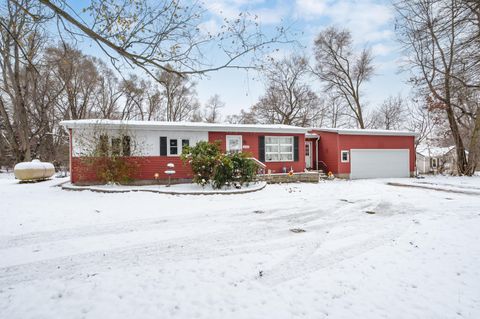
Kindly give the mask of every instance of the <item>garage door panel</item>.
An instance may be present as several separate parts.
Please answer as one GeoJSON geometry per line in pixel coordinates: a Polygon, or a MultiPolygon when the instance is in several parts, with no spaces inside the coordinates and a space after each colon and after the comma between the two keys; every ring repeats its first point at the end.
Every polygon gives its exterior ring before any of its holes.
{"type": "Polygon", "coordinates": [[[352,149],[350,158],[351,166],[351,173],[350,175],[352,179],[367,178],[378,178],[401,177],[410,177],[409,160],[409,149],[388,149],[352,149]]]}

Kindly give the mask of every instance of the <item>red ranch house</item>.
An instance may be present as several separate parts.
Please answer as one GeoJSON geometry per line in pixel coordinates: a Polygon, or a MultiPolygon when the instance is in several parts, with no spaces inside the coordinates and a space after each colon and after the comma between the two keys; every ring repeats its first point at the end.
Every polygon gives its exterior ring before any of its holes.
{"type": "Polygon", "coordinates": [[[241,151],[250,153],[254,157],[265,164],[267,173],[279,173],[292,170],[296,172],[321,169],[332,172],[339,177],[354,178],[393,177],[408,177],[413,173],[415,158],[413,133],[404,132],[366,130],[312,129],[286,125],[211,124],[207,123],[136,121],[99,120],[73,120],[60,122],[70,133],[70,167],[72,183],[85,183],[94,182],[98,179],[93,169],[81,160],[91,149],[107,143],[115,150],[124,156],[136,161],[138,168],[134,176],[135,180],[152,181],[157,173],[160,179],[167,179],[165,172],[168,163],[174,163],[176,172],[174,179],[187,180],[193,176],[189,167],[183,164],[179,156],[184,145],[193,145],[200,141],[219,141],[224,151],[241,151]]]}

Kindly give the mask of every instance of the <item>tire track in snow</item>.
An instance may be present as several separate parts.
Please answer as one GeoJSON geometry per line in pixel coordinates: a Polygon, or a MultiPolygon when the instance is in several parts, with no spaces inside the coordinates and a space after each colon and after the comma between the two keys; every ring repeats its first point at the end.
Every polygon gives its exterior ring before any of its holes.
{"type": "Polygon", "coordinates": [[[263,282],[269,285],[276,285],[303,276],[347,259],[353,258],[359,255],[376,248],[390,243],[395,239],[399,237],[407,230],[409,226],[404,224],[403,229],[396,226],[403,223],[395,223],[396,218],[404,219],[408,215],[414,215],[415,211],[409,214],[400,215],[408,205],[401,209],[392,206],[392,203],[380,200],[367,204],[362,202],[355,205],[359,208],[364,209],[370,209],[374,211],[378,209],[389,209],[393,211],[387,212],[384,211],[384,216],[390,219],[388,223],[381,223],[391,226],[381,230],[379,234],[370,232],[372,225],[368,222],[364,223],[360,229],[358,226],[358,220],[351,219],[342,225],[348,228],[349,225],[355,225],[355,232],[367,234],[367,238],[345,246],[339,249],[327,250],[318,252],[322,247],[327,238],[329,242],[338,242],[356,236],[343,235],[319,234],[319,236],[315,241],[306,243],[298,250],[288,256],[281,262],[269,269],[264,270],[264,278],[263,282]]]}
{"type": "MultiPolygon", "coordinates": [[[[216,257],[215,252],[221,255],[258,252],[259,251],[265,252],[292,247],[305,239],[291,233],[288,229],[294,226],[288,221],[292,216],[287,215],[287,220],[281,219],[274,223],[266,218],[248,219],[249,223],[244,223],[242,232],[238,234],[238,221],[234,221],[231,225],[231,230],[192,237],[188,236],[164,240],[160,240],[141,245],[135,245],[127,247],[94,251],[89,253],[78,254],[48,259],[30,263],[0,268],[0,286],[37,278],[39,273],[47,274],[60,268],[76,271],[82,268],[84,263],[94,266],[99,263],[124,265],[129,258],[134,256],[138,259],[148,258],[152,256],[164,260],[164,256],[175,256],[175,250],[179,250],[183,259],[216,257]],[[204,254],[200,253],[198,242],[206,246],[219,247],[204,254]],[[288,243],[279,246],[277,241],[287,239],[288,243]],[[87,260],[95,260],[93,262],[87,260]]],[[[341,222],[340,220],[336,222],[324,223],[310,227],[312,232],[325,228],[330,228],[341,222]]],[[[326,217],[323,215],[319,215],[317,219],[326,217]]],[[[252,213],[251,216],[261,216],[252,213]]]]}

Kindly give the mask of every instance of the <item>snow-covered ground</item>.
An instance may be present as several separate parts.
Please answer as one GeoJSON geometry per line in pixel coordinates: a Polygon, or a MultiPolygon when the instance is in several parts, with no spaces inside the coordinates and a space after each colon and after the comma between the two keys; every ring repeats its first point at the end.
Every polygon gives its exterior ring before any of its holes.
{"type": "Polygon", "coordinates": [[[247,193],[261,190],[266,186],[266,182],[262,181],[248,184],[244,184],[240,189],[233,186],[224,186],[220,189],[215,189],[210,185],[201,186],[193,183],[184,183],[167,186],[168,185],[143,185],[139,186],[127,185],[119,185],[111,184],[103,185],[81,186],[74,185],[68,182],[62,185],[63,189],[68,190],[77,190],[75,191],[87,190],[110,193],[138,191],[150,192],[177,195],[186,195],[184,194],[195,195],[222,194],[247,193]]]}
{"type": "Polygon", "coordinates": [[[447,188],[474,190],[480,188],[480,177],[345,181],[330,181],[317,184],[270,185],[258,192],[236,195],[170,195],[140,192],[112,194],[66,191],[54,186],[60,179],[31,184],[20,184],[5,176],[0,179],[0,318],[340,318],[480,318],[480,196],[429,189],[392,186],[385,183],[432,183],[447,188]],[[291,232],[301,228],[306,232],[291,232]]]}

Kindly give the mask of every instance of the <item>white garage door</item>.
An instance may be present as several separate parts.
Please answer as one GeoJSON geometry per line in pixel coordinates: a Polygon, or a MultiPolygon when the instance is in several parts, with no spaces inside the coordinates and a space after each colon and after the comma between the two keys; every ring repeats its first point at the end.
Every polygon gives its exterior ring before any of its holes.
{"type": "Polygon", "coordinates": [[[352,149],[350,158],[351,164],[351,179],[369,178],[398,177],[410,177],[409,162],[409,149],[352,149]]]}

